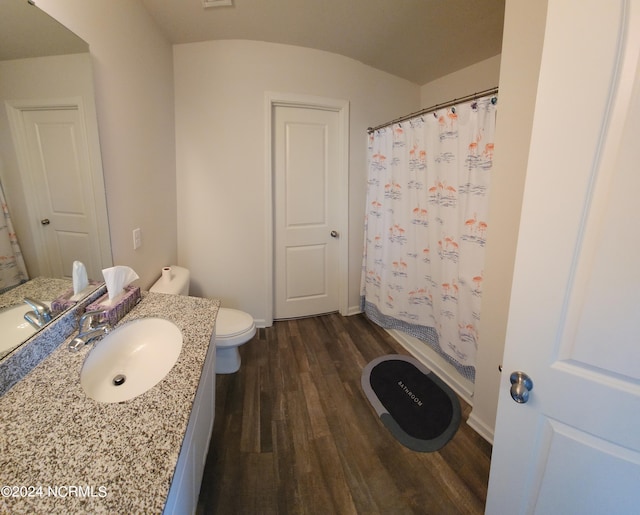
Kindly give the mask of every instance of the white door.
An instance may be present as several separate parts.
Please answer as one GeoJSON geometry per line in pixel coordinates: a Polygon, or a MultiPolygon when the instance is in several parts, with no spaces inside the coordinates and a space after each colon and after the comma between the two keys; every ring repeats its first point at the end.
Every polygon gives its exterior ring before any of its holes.
{"type": "Polygon", "coordinates": [[[640,193],[640,169],[637,152],[640,139],[640,1],[616,1],[550,0],[517,252],[486,513],[493,515],[529,513],[552,514],[638,513],[640,505],[640,215],[637,207],[640,193]],[[534,383],[527,403],[516,403],[510,396],[510,374],[515,371],[526,372],[534,383]]]}
{"type": "Polygon", "coordinates": [[[71,277],[73,260],[80,260],[86,265],[89,278],[100,278],[102,268],[98,226],[96,218],[90,159],[87,140],[81,113],[76,106],[66,108],[21,110],[21,131],[25,135],[26,171],[29,175],[28,186],[32,194],[28,197],[33,200],[28,207],[31,214],[35,240],[39,248],[38,261],[41,275],[53,277],[71,277]]]}
{"type": "Polygon", "coordinates": [[[340,157],[340,115],[334,111],[301,107],[275,106],[274,111],[274,221],[275,239],[274,319],[308,316],[339,310],[339,207],[336,202],[338,198],[340,157]]]}

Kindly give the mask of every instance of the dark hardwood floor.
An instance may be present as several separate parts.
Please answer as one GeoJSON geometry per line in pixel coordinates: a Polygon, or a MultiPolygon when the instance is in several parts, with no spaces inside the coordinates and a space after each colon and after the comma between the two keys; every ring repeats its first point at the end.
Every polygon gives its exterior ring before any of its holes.
{"type": "Polygon", "coordinates": [[[360,386],[361,371],[368,362],[382,354],[408,353],[384,331],[360,315],[348,317],[332,314],[313,318],[276,322],[272,328],[260,329],[253,340],[241,347],[242,367],[237,374],[217,376],[215,423],[198,504],[198,514],[426,514],[483,513],[489,474],[491,446],[465,423],[471,408],[461,400],[463,419],[455,437],[441,450],[431,453],[414,452],[399,444],[382,424],[368,402],[360,386]]]}

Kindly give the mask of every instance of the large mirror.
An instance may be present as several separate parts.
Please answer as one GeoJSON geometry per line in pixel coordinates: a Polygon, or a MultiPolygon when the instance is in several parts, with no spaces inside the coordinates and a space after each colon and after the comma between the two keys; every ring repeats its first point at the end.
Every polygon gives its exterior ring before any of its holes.
{"type": "MultiPolygon", "coordinates": [[[[112,265],[103,177],[94,96],[92,67],[88,44],[27,0],[1,0],[0,5],[0,185],[10,217],[8,226],[5,214],[0,209],[0,237],[16,239],[26,268],[28,283],[19,278],[0,285],[0,315],[27,295],[45,303],[70,289],[73,262],[79,260],[85,264],[90,279],[101,280],[101,269],[112,265]]],[[[13,265],[9,257],[0,252],[0,271],[13,265]]],[[[5,326],[0,319],[0,340],[8,341],[5,326]]]]}

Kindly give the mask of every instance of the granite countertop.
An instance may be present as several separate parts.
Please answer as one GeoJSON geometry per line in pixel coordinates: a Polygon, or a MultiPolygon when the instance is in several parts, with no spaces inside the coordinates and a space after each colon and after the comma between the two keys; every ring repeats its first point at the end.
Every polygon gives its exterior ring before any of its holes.
{"type": "Polygon", "coordinates": [[[0,295],[0,309],[6,307],[18,304],[24,304],[24,297],[30,297],[42,301],[51,301],[73,286],[70,279],[36,277],[1,294],[0,295]]]}
{"type": "Polygon", "coordinates": [[[143,292],[143,299],[119,324],[139,318],[157,316],[172,320],[182,331],[184,342],[178,361],[163,381],[142,395],[123,403],[103,404],[88,398],[81,387],[79,379],[82,365],[92,345],[74,354],[66,347],[73,335],[0,399],[0,513],[161,513],[167,497],[212,334],[219,304],[217,300],[143,292]],[[6,487],[24,487],[21,491],[6,487]]]}

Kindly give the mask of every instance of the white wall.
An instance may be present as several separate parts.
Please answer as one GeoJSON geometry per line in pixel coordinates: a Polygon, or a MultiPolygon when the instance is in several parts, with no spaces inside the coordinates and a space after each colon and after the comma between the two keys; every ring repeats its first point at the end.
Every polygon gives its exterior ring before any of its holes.
{"type": "Polygon", "coordinates": [[[480,336],[476,367],[476,376],[473,409],[468,423],[491,441],[495,426],[500,378],[498,366],[502,363],[520,215],[539,73],[546,16],[547,1],[526,3],[507,1],[506,6],[502,58],[500,70],[498,122],[496,126],[494,167],[492,172],[485,267],[484,272],[482,310],[479,332],[480,336]]]}
{"type": "Polygon", "coordinates": [[[421,87],[421,107],[426,108],[458,98],[463,97],[498,86],[501,58],[500,54],[487,59],[430,82],[421,87]]]}
{"type": "Polygon", "coordinates": [[[419,107],[419,86],[338,55],[306,48],[252,41],[226,40],[174,46],[178,196],[178,262],[192,271],[192,294],[221,298],[225,306],[246,310],[259,322],[269,318],[265,305],[266,287],[265,269],[266,249],[265,203],[271,194],[266,189],[265,92],[291,93],[346,100],[350,101],[349,292],[349,307],[358,308],[366,180],[366,128],[415,110],[419,107]]]}
{"type": "Polygon", "coordinates": [[[131,0],[88,1],[68,0],[38,0],[37,5],[87,42],[93,59],[95,87],[113,258],[115,264],[125,264],[133,267],[141,277],[140,285],[147,288],[160,274],[160,267],[176,261],[177,221],[175,183],[175,147],[172,48],[141,4],[131,0]],[[141,227],[143,246],[134,252],[132,243],[132,229],[141,227]]]}

